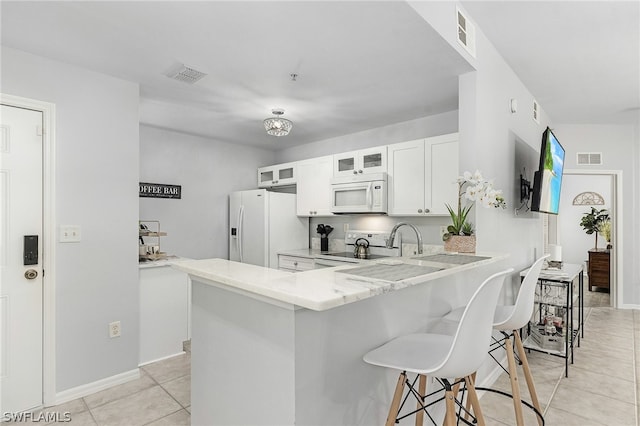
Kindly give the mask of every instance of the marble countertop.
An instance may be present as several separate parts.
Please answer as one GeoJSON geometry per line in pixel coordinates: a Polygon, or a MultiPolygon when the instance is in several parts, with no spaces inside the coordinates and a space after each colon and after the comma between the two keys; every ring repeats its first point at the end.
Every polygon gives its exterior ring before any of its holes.
{"type": "Polygon", "coordinates": [[[179,262],[186,261],[191,259],[174,256],[168,256],[167,258],[156,260],[151,260],[147,261],[139,262],[139,269],[144,269],[161,267],[166,266],[171,266],[179,262]]]}
{"type": "MultiPolygon", "coordinates": [[[[393,258],[395,263],[442,268],[441,270],[401,280],[393,281],[348,274],[341,271],[353,268],[353,264],[294,273],[221,259],[186,260],[171,265],[175,268],[191,275],[194,280],[244,293],[251,297],[266,298],[282,303],[318,311],[322,311],[371,297],[444,277],[499,261],[507,258],[508,254],[486,253],[479,253],[475,255],[489,258],[471,263],[460,265],[435,262],[404,257],[393,258]]],[[[373,260],[357,265],[384,264],[384,260],[373,260]]]]}

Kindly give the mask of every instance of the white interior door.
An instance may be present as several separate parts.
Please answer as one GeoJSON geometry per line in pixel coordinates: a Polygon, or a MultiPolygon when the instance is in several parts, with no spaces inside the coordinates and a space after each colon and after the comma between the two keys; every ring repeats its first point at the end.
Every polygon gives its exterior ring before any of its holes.
{"type": "Polygon", "coordinates": [[[2,105],[0,129],[1,133],[0,148],[2,157],[0,168],[0,378],[0,412],[13,412],[30,409],[43,404],[43,240],[43,189],[42,163],[43,159],[42,112],[2,105]],[[37,262],[34,253],[25,255],[25,236],[37,236],[37,262]]]}

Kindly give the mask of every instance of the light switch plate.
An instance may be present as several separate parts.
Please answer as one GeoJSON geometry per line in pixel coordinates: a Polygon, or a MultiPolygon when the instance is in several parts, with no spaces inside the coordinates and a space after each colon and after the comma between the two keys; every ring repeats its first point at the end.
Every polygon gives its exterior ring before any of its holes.
{"type": "Polygon", "coordinates": [[[59,230],[59,242],[81,242],[81,227],[78,225],[60,225],[59,230]]]}

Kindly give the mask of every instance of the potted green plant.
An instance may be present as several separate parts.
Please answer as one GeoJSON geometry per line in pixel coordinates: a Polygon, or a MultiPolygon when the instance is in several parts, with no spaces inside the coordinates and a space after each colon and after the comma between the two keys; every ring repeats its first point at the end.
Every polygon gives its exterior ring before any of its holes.
{"type": "Polygon", "coordinates": [[[601,232],[601,229],[604,223],[609,221],[610,217],[607,209],[601,209],[599,210],[591,206],[591,211],[583,214],[583,217],[581,218],[580,225],[583,229],[588,235],[595,234],[595,248],[597,251],[598,245],[598,233],[601,232]]]}
{"type": "Polygon", "coordinates": [[[486,180],[478,170],[473,174],[467,171],[462,176],[458,177],[458,197],[457,210],[455,210],[448,204],[445,205],[450,215],[452,223],[447,228],[447,232],[443,236],[446,251],[467,252],[475,252],[475,238],[473,225],[467,221],[467,217],[471,209],[476,201],[486,208],[492,207],[497,208],[499,207],[506,208],[506,204],[501,191],[493,188],[493,184],[491,180],[486,180]],[[467,205],[463,206],[463,199],[470,201],[467,205]]]}

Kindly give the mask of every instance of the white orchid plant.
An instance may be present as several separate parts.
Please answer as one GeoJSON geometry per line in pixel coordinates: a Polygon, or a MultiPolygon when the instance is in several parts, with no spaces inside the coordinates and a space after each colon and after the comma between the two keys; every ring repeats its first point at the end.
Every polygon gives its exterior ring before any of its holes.
{"type": "Polygon", "coordinates": [[[465,219],[476,201],[484,208],[506,208],[506,204],[501,190],[494,189],[492,180],[486,180],[478,170],[472,174],[467,171],[457,179],[458,187],[458,201],[457,210],[454,210],[450,205],[446,204],[448,210],[452,220],[452,225],[447,226],[447,232],[443,236],[444,242],[454,235],[473,235],[474,231],[472,224],[465,219]],[[462,204],[463,197],[472,202],[463,207],[462,204]]]}

